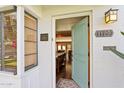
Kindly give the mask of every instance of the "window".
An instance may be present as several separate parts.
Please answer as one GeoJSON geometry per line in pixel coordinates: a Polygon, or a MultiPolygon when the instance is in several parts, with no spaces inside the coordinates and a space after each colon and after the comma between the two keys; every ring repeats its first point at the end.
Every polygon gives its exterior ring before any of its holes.
{"type": "Polygon", "coordinates": [[[61,45],[58,45],[58,50],[61,50],[61,45]]]}
{"type": "Polygon", "coordinates": [[[66,51],[66,44],[57,44],[57,51],[66,51]]]}
{"type": "Polygon", "coordinates": [[[66,50],[66,46],[64,44],[62,47],[62,50],[66,51],[64,50],[66,50]]]}
{"type": "Polygon", "coordinates": [[[37,48],[37,26],[38,28],[37,23],[37,19],[33,16],[30,14],[26,12],[25,13],[25,18],[24,16],[25,20],[25,70],[31,69],[32,67],[37,66],[38,62],[37,62],[38,60],[37,55],[38,57],[37,51],[38,53],[37,48]]]}
{"type": "Polygon", "coordinates": [[[17,36],[16,31],[17,33],[16,24],[16,12],[12,10],[12,11],[5,12],[0,14],[0,70],[3,71],[14,72],[15,75],[17,71],[16,72],[17,64],[16,66],[17,60],[17,48],[16,50],[17,46],[16,42],[17,40],[17,36]]]}

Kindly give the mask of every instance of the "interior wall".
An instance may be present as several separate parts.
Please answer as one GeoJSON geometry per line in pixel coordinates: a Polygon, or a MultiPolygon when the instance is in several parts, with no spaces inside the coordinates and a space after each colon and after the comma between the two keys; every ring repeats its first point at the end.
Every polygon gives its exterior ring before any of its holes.
{"type": "Polygon", "coordinates": [[[82,19],[84,18],[82,17],[77,17],[75,18],[68,18],[56,20],[56,25],[57,23],[56,30],[57,31],[71,31],[72,28],[71,27],[82,19]]]}
{"type": "Polygon", "coordinates": [[[42,80],[41,79],[42,85],[42,87],[52,87],[52,51],[51,47],[52,43],[52,24],[51,19],[52,21],[52,16],[63,14],[67,14],[77,12],[92,10],[92,27],[93,32],[92,35],[93,45],[90,46],[93,48],[93,64],[92,71],[93,77],[91,77],[93,81],[91,82],[93,83],[92,87],[124,87],[124,79],[123,81],[124,74],[123,72],[124,68],[124,64],[123,60],[111,52],[103,51],[103,46],[105,45],[109,46],[110,45],[116,45],[118,50],[124,52],[124,49],[122,43],[124,41],[124,37],[122,36],[121,35],[119,31],[123,31],[124,27],[124,25],[123,27],[124,21],[121,19],[124,19],[124,6],[45,6],[41,9],[43,10],[42,20],[42,24],[41,22],[42,29],[40,33],[48,33],[49,35],[49,41],[47,42],[39,42],[39,61],[40,61],[42,65],[40,66],[41,70],[42,80]],[[118,21],[112,24],[105,24],[104,21],[104,13],[110,9],[111,8],[119,9],[118,17],[118,21]],[[96,30],[102,30],[105,29],[111,29],[114,31],[114,35],[112,37],[100,38],[96,38],[95,35],[94,36],[96,30]]]}
{"type": "Polygon", "coordinates": [[[70,37],[58,37],[57,39],[56,37],[56,42],[71,42],[72,40],[72,38],[70,37]]]}

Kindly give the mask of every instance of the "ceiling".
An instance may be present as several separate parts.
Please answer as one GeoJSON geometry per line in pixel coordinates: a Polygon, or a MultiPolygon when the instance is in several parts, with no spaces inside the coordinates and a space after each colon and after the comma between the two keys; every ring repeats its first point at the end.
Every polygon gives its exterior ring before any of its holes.
{"type": "Polygon", "coordinates": [[[71,17],[73,18],[69,18],[59,19],[56,21],[57,25],[66,24],[64,23],[69,24],[76,23],[80,21],[80,20],[84,18],[82,17],[71,17]]]}
{"type": "Polygon", "coordinates": [[[80,21],[85,17],[83,16],[84,17],[80,16],[82,17],[76,17],[68,18],[60,19],[56,20],[56,31],[61,31],[59,32],[64,31],[71,31],[72,26],[79,22],[80,21]]]}

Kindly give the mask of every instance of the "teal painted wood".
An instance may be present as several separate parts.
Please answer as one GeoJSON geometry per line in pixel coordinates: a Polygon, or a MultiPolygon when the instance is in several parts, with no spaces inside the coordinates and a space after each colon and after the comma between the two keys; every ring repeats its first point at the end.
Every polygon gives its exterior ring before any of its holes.
{"type": "Polygon", "coordinates": [[[72,49],[73,53],[72,51],[73,55],[72,70],[72,77],[75,82],[82,88],[87,88],[88,86],[88,17],[85,18],[78,23],[72,27],[72,47],[73,51],[72,49]]]}

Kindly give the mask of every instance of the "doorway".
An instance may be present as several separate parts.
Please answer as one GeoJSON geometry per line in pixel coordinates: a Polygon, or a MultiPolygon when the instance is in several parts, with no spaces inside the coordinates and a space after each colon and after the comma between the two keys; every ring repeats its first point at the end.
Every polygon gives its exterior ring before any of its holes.
{"type": "MultiPolygon", "coordinates": [[[[53,52],[55,53],[54,57],[55,59],[54,61],[55,63],[53,67],[55,68],[53,68],[55,72],[53,72],[53,86],[55,87],[59,87],[55,85],[59,84],[57,83],[59,82],[60,84],[60,80],[65,79],[65,81],[68,80],[73,80],[73,82],[77,84],[77,87],[81,87],[76,80],[75,81],[73,75],[72,77],[73,71],[74,70],[72,64],[73,60],[72,56],[73,54],[72,41],[73,43],[72,34],[72,25],[73,27],[76,23],[77,24],[86,17],[88,18],[88,22],[87,29],[88,27],[87,41],[88,39],[87,44],[88,44],[87,46],[88,50],[87,54],[88,58],[87,61],[88,59],[87,72],[87,87],[90,87],[92,82],[89,80],[91,80],[90,76],[91,78],[91,66],[90,61],[91,63],[90,58],[91,60],[90,56],[91,54],[90,50],[91,52],[90,45],[91,47],[90,43],[91,45],[90,36],[90,24],[89,26],[90,21],[89,18],[90,20],[90,15],[86,13],[85,15],[85,13],[82,15],[77,15],[77,14],[73,16],[67,16],[66,14],[66,18],[64,15],[62,16],[57,17],[59,18],[53,19],[55,23],[53,24],[55,24],[55,28],[52,28],[55,30],[55,34],[52,35],[55,36],[55,41],[54,43],[56,47],[53,52]]],[[[54,41],[54,38],[53,39],[54,41]]]]}

